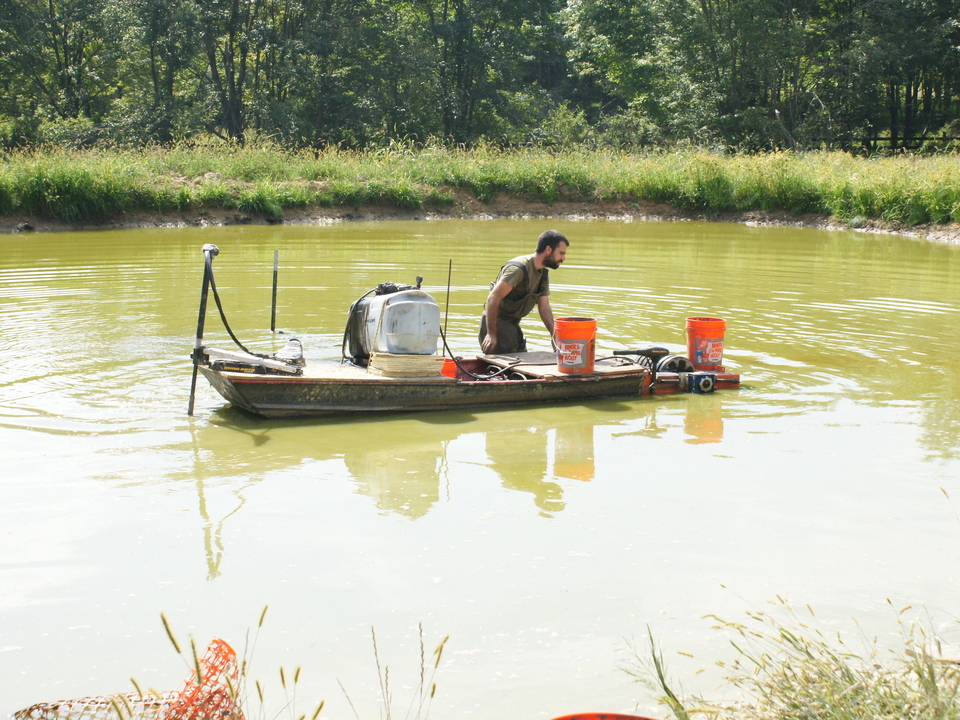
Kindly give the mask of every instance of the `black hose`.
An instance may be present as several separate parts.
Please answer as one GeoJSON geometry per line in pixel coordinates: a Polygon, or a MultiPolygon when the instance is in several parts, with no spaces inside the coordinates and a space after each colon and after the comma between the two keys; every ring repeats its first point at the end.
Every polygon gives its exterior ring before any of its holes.
{"type": "Polygon", "coordinates": [[[254,353],[249,350],[240,342],[231,329],[225,316],[217,289],[213,274],[212,265],[207,257],[210,286],[213,292],[214,297],[222,322],[230,337],[240,349],[249,354],[264,359],[269,359],[268,355],[258,353],[254,353]]]}
{"type": "MultiPolygon", "coordinates": [[[[487,375],[478,375],[468,370],[460,363],[460,359],[454,355],[449,347],[445,334],[441,328],[440,333],[443,342],[443,346],[450,358],[453,359],[459,370],[463,373],[478,380],[489,380],[523,363],[518,361],[487,375]]],[[[598,395],[591,392],[578,383],[573,386],[587,396],[596,399],[607,399],[606,396],[598,395]]],[[[578,378],[565,376],[560,378],[566,382],[571,382],[578,378]]],[[[647,369],[649,369],[642,360],[631,362],[647,369]]]]}
{"type": "Polygon", "coordinates": [[[459,358],[454,355],[449,347],[444,331],[440,328],[440,335],[443,341],[443,346],[449,356],[455,363],[461,372],[477,380],[490,380],[523,363],[519,360],[504,367],[499,369],[495,372],[483,375],[474,373],[466,369],[461,363],[459,358]]]}
{"type": "Polygon", "coordinates": [[[202,346],[203,331],[205,320],[209,284],[212,273],[212,256],[218,254],[219,250],[213,244],[203,246],[203,250],[205,258],[197,331],[194,344],[194,349],[191,355],[193,362],[192,378],[188,406],[188,416],[192,416],[194,408],[197,377],[202,346]]]}
{"type": "Polygon", "coordinates": [[[372,293],[376,293],[377,287],[366,292],[351,305],[343,335],[341,351],[342,355],[341,361],[349,359],[352,362],[356,362],[352,355],[348,357],[346,348],[351,325],[352,321],[357,309],[358,305],[361,301],[372,293]]]}

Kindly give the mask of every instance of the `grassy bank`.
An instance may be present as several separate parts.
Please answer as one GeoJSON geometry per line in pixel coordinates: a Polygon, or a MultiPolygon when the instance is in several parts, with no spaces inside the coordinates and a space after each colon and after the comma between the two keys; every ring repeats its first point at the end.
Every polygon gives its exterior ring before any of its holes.
{"type": "Polygon", "coordinates": [[[214,143],[161,149],[21,152],[0,156],[0,216],[30,216],[70,222],[105,220],[124,212],[163,212],[229,209],[280,219],[285,209],[309,207],[357,207],[364,205],[417,209],[451,207],[463,193],[486,203],[502,194],[523,200],[593,202],[608,200],[665,203],[677,209],[707,214],[751,211],[828,214],[855,227],[873,219],[907,226],[960,221],[960,156],[862,158],[838,152],[790,153],[727,156],[696,150],[634,154],[566,151],[426,148],[351,152],[334,150],[289,152],[270,145],[231,146],[214,143]]]}
{"type": "Polygon", "coordinates": [[[679,720],[691,720],[696,717],[735,720],[812,720],[822,718],[837,720],[955,720],[960,717],[960,660],[943,657],[947,651],[936,634],[916,623],[903,620],[904,609],[897,618],[902,646],[883,648],[876,638],[870,640],[858,631],[846,637],[834,629],[825,633],[808,606],[809,616],[803,620],[783,602],[772,613],[748,612],[745,622],[728,622],[717,618],[718,628],[730,636],[735,655],[731,663],[718,662],[725,672],[727,686],[716,690],[726,697],[721,701],[684,695],[667,675],[662,652],[650,635],[648,646],[630,648],[631,659],[624,670],[659,693],[662,704],[679,720]]]}

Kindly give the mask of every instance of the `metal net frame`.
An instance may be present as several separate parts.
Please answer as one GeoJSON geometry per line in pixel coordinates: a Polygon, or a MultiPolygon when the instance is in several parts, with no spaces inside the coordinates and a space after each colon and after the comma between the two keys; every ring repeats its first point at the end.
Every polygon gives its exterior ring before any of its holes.
{"type": "Polygon", "coordinates": [[[143,695],[134,692],[130,693],[93,696],[59,701],[38,703],[14,713],[15,720],[105,720],[109,718],[116,720],[121,714],[125,718],[134,718],[145,720],[162,720],[171,706],[172,701],[178,696],[179,692],[164,692],[158,697],[148,692],[143,695]]]}

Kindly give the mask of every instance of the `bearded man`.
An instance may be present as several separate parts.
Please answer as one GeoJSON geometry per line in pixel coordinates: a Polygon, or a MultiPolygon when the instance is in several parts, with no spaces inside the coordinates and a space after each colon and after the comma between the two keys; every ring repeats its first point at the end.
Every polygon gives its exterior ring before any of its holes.
{"type": "Polygon", "coordinates": [[[536,305],[540,318],[552,338],[554,330],[554,320],[549,298],[549,269],[557,270],[564,261],[570,243],[564,235],[554,230],[547,230],[539,236],[535,254],[515,258],[504,264],[487,298],[478,336],[482,351],[486,354],[508,354],[526,351],[526,340],[520,327],[520,322],[536,305]]]}

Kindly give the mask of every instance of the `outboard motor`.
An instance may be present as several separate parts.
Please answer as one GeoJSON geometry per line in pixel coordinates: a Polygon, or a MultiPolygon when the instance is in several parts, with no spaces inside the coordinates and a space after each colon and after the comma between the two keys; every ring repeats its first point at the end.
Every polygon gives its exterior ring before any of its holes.
{"type": "Polygon", "coordinates": [[[668,355],[659,360],[656,368],[658,372],[683,373],[694,373],[696,369],[692,361],[685,356],[679,355],[668,355]]]}
{"type": "Polygon", "coordinates": [[[344,337],[343,356],[358,365],[365,366],[373,352],[406,355],[432,355],[436,353],[440,329],[440,308],[434,298],[420,288],[423,277],[418,275],[416,286],[385,282],[350,306],[344,337]]]}
{"type": "Polygon", "coordinates": [[[670,354],[668,348],[655,345],[643,345],[634,349],[624,350],[613,350],[614,355],[634,355],[649,359],[649,367],[655,372],[658,368],[658,364],[662,359],[670,354]]]}

